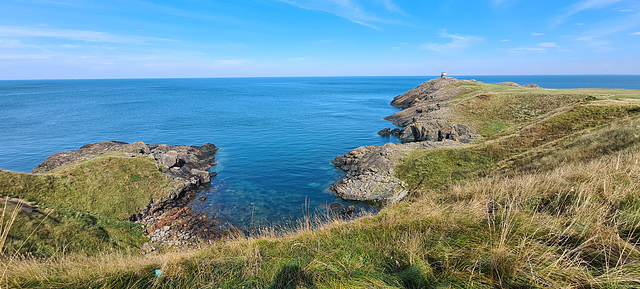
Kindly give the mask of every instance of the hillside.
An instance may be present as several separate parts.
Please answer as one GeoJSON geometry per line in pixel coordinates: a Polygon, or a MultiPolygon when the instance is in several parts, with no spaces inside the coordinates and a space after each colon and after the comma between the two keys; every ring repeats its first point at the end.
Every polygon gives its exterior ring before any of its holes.
{"type": "Polygon", "coordinates": [[[454,146],[432,147],[402,152],[393,168],[393,176],[408,191],[403,200],[389,205],[378,214],[347,222],[328,216],[326,220],[307,220],[286,235],[265,232],[263,237],[239,237],[216,241],[201,248],[143,255],[131,252],[105,253],[95,256],[72,254],[44,259],[14,259],[9,267],[2,268],[1,287],[200,288],[547,288],[638,288],[640,280],[640,91],[605,89],[547,89],[506,84],[486,84],[474,81],[452,81],[432,80],[403,97],[397,97],[393,104],[405,109],[389,119],[404,127],[402,134],[414,136],[409,141],[427,141],[434,123],[438,125],[438,131],[467,132],[481,137],[462,138],[452,134],[448,141],[460,143],[454,146]],[[162,276],[156,276],[155,269],[162,270],[162,276]],[[428,115],[424,111],[438,111],[428,115]]]}

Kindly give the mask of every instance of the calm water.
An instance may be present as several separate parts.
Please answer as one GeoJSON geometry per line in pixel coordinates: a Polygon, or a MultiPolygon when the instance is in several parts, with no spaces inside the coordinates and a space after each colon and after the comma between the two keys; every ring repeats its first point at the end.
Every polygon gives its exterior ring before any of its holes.
{"type": "MultiPolygon", "coordinates": [[[[213,169],[219,175],[211,181],[213,189],[203,193],[208,196],[205,202],[194,201],[195,208],[209,215],[242,228],[287,223],[337,200],[327,189],[331,183],[343,175],[329,161],[359,146],[378,145],[397,140],[378,136],[376,131],[392,125],[381,118],[397,111],[388,104],[396,96],[433,77],[329,77],[322,78],[166,79],[108,80],[60,80],[0,81],[0,168],[27,172],[51,154],[64,150],[76,149],[85,144],[108,140],[136,142],[196,145],[211,142],[222,148],[216,155],[218,166],[213,169]]],[[[475,79],[490,83],[513,81],[523,84],[534,83],[550,88],[595,87],[640,89],[640,76],[464,76],[459,79],[475,79]]]]}

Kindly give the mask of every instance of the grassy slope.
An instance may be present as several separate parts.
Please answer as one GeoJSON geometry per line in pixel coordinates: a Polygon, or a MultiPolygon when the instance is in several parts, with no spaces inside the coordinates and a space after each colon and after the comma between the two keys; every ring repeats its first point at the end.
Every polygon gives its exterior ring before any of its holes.
{"type": "Polygon", "coordinates": [[[19,214],[5,246],[8,251],[18,250],[38,256],[48,256],[63,252],[81,252],[88,253],[101,252],[105,250],[134,248],[146,241],[139,227],[125,220],[148,204],[151,198],[160,198],[164,192],[164,188],[171,185],[170,179],[161,173],[151,159],[142,157],[130,158],[112,155],[107,155],[91,160],[59,168],[49,173],[38,175],[0,171],[0,195],[21,198],[44,207],[41,214],[19,214]]]}
{"type": "Polygon", "coordinates": [[[471,83],[454,105],[460,120],[477,126],[487,138],[462,148],[414,151],[397,170],[400,177],[409,183],[413,193],[411,200],[388,207],[378,215],[347,223],[333,221],[316,230],[302,229],[287,236],[241,239],[215,243],[198,251],[176,252],[138,258],[121,254],[98,258],[78,257],[52,260],[49,264],[21,262],[3,281],[12,286],[165,287],[184,288],[200,287],[291,288],[503,288],[560,287],[631,288],[640,286],[640,166],[640,113],[639,92],[626,90],[546,90],[471,83]],[[159,268],[165,272],[164,278],[155,278],[152,271],[159,268]]]}

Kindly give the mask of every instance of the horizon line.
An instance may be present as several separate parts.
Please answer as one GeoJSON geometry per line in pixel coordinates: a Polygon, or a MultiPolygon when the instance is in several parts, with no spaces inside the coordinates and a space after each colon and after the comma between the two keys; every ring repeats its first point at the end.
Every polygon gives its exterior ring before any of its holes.
{"type": "MultiPolygon", "coordinates": [[[[186,79],[238,79],[261,78],[341,78],[354,77],[352,78],[365,77],[425,77],[440,78],[440,75],[330,75],[325,76],[227,76],[205,77],[146,77],[112,78],[26,78],[4,79],[0,79],[0,81],[29,81],[64,80],[137,80],[186,79]]],[[[470,74],[456,75],[452,76],[449,72],[447,78],[466,77],[495,76],[640,76],[640,74],[560,74],[470,74]]]]}

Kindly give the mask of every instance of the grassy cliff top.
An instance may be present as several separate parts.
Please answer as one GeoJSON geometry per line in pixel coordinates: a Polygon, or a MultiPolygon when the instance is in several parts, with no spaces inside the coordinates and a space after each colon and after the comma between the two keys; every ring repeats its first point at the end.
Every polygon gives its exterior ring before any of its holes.
{"type": "Polygon", "coordinates": [[[136,248],[146,241],[139,226],[126,220],[149,204],[150,200],[166,196],[173,183],[171,179],[161,172],[153,159],[146,157],[125,157],[120,153],[108,153],[92,159],[67,165],[43,174],[29,174],[0,170],[0,195],[23,199],[35,206],[36,210],[30,213],[21,212],[17,217],[4,248],[8,252],[18,251],[38,256],[49,256],[65,252],[95,253],[106,250],[121,249],[127,250],[136,248]]]}
{"type": "Polygon", "coordinates": [[[264,237],[219,241],[199,250],[172,252],[156,255],[107,254],[101,257],[68,256],[43,262],[27,260],[14,262],[0,283],[6,287],[126,287],[147,288],[160,287],[183,288],[209,287],[236,288],[565,288],[637,288],[640,284],[640,173],[638,164],[640,154],[640,90],[577,89],[567,90],[531,88],[469,82],[453,99],[454,116],[457,121],[476,126],[485,137],[463,147],[412,151],[396,169],[398,176],[408,184],[412,194],[408,200],[385,208],[379,214],[346,223],[338,220],[314,226],[313,222],[302,223],[299,229],[281,237],[266,233],[264,237]],[[163,277],[156,277],[154,269],[162,269],[163,277]]]}

